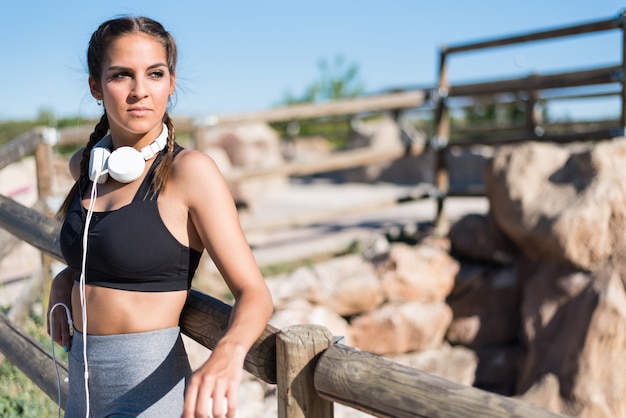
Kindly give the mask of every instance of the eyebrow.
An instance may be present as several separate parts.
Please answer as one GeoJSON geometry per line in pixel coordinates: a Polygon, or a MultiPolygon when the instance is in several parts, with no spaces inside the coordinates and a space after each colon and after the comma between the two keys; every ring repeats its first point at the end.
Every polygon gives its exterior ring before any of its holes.
{"type": "MultiPolygon", "coordinates": [[[[117,65],[113,65],[108,68],[107,71],[131,71],[131,68],[123,66],[117,65]]],[[[167,64],[163,63],[156,63],[151,65],[146,69],[149,70],[157,68],[164,67],[168,68],[167,67],[167,64]]]]}

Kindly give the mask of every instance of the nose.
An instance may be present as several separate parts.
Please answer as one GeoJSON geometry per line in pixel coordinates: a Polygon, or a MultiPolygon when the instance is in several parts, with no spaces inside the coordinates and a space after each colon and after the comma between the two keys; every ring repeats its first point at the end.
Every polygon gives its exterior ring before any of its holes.
{"type": "Polygon", "coordinates": [[[142,98],[147,96],[148,92],[146,82],[141,76],[139,76],[134,79],[134,81],[131,92],[131,96],[137,98],[142,98]]]}

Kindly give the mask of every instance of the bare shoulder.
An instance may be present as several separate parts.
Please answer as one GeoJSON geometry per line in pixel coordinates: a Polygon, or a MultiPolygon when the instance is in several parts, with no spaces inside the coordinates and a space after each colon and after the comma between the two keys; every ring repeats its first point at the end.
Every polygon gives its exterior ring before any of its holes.
{"type": "Polygon", "coordinates": [[[202,152],[195,150],[189,150],[185,149],[178,154],[174,160],[172,175],[172,181],[177,189],[182,192],[188,192],[192,193],[196,196],[200,196],[204,192],[219,190],[223,189],[225,185],[225,180],[217,165],[210,156],[202,152]]]}
{"type": "Polygon", "coordinates": [[[187,178],[220,173],[219,169],[213,159],[208,155],[202,152],[195,150],[184,149],[178,154],[174,160],[174,164],[173,168],[175,176],[185,179],[187,178]]]}
{"type": "Polygon", "coordinates": [[[79,179],[80,173],[80,166],[82,159],[83,154],[85,147],[81,147],[71,156],[68,164],[70,173],[75,181],[79,179]]]}

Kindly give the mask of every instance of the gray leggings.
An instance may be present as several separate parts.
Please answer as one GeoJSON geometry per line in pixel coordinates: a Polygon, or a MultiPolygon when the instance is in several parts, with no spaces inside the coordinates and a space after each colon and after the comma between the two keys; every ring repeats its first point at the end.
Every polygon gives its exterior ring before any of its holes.
{"type": "MultiPolygon", "coordinates": [[[[180,329],[176,327],[150,332],[101,336],[87,335],[87,352],[90,414],[90,418],[119,417],[178,417],[182,415],[185,388],[187,380],[191,373],[189,362],[180,334],[180,329]]],[[[84,418],[86,414],[86,401],[84,385],[83,336],[80,332],[74,332],[69,357],[69,392],[65,412],[65,418],[84,418]]]]}

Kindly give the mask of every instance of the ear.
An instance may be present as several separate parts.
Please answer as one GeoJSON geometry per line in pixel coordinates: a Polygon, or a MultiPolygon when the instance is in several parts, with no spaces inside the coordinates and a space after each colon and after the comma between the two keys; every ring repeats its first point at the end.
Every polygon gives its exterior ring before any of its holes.
{"type": "Polygon", "coordinates": [[[88,81],[91,93],[93,97],[97,100],[103,100],[101,87],[100,85],[93,77],[89,76],[88,81]]]}
{"type": "Polygon", "coordinates": [[[170,97],[173,93],[174,94],[176,87],[176,74],[171,74],[170,79],[170,86],[169,95],[170,97]]]}

